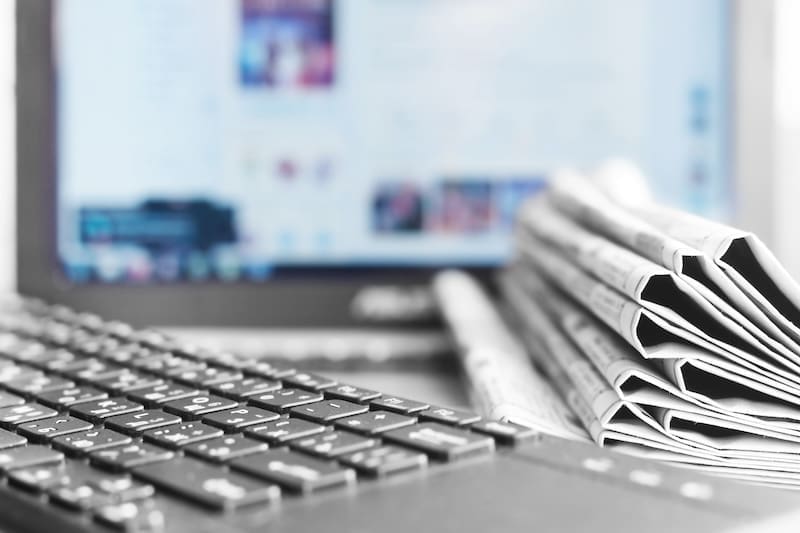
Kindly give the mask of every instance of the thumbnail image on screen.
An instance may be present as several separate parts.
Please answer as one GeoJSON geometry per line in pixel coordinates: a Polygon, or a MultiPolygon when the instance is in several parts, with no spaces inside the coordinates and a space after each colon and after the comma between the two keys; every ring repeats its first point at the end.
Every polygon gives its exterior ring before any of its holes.
{"type": "Polygon", "coordinates": [[[300,87],[328,87],[335,81],[335,48],[333,24],[333,6],[331,1],[297,2],[254,0],[243,0],[241,11],[240,77],[242,84],[255,87],[283,88],[300,87]]]}

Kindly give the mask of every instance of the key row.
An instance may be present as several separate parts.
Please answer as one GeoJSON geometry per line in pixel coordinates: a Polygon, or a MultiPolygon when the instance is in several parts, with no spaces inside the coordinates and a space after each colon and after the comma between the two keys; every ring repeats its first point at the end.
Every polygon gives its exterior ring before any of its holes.
{"type": "Polygon", "coordinates": [[[62,415],[50,408],[37,404],[26,404],[0,409],[0,426],[14,431],[33,442],[49,442],[75,453],[86,450],[86,443],[79,435],[95,431],[94,424],[103,423],[111,435],[125,435],[169,447],[243,431],[247,436],[276,444],[322,434],[318,440],[302,441],[301,450],[310,453],[324,453],[328,457],[377,444],[376,435],[448,460],[473,451],[473,440],[481,443],[477,449],[491,452],[495,443],[490,437],[437,423],[425,422],[391,412],[371,411],[358,404],[351,404],[342,410],[341,401],[324,401],[304,407],[303,417],[283,417],[277,413],[257,408],[238,406],[206,413],[209,403],[190,404],[189,416],[184,416],[187,406],[182,403],[171,406],[179,415],[166,410],[147,409],[128,400],[108,399],[78,405],[72,408],[71,415],[62,415]],[[78,434],[83,449],[71,448],[75,437],[70,434],[78,434]],[[332,431],[324,423],[334,422],[337,429],[332,431]],[[202,422],[190,420],[202,417],[202,422]]]}
{"type": "MultiPolygon", "coordinates": [[[[393,396],[382,397],[379,392],[346,385],[339,385],[335,381],[310,373],[298,373],[291,369],[277,368],[270,363],[262,361],[252,361],[241,367],[257,376],[282,377],[284,384],[260,377],[246,377],[240,371],[218,366],[206,366],[205,362],[176,356],[168,352],[138,359],[130,363],[135,367],[157,373],[190,387],[208,388],[218,394],[240,400],[259,394],[276,390],[286,385],[314,392],[324,391],[326,397],[346,400],[358,403],[370,402],[376,408],[407,414],[424,412],[421,418],[449,423],[466,424],[476,421],[478,417],[469,413],[458,413],[450,409],[432,408],[427,404],[393,396]]],[[[59,359],[48,367],[70,377],[91,383],[109,392],[127,392],[161,386],[160,378],[148,377],[124,367],[89,357],[89,359],[65,362],[59,359]]],[[[47,351],[40,343],[16,348],[16,360],[31,360],[32,354],[36,354],[41,359],[47,351]]],[[[22,392],[44,392],[43,385],[35,378],[31,378],[33,383],[20,383],[22,392]]],[[[52,382],[52,378],[42,377],[48,390],[70,387],[70,382],[65,380],[52,382]]],[[[51,352],[63,356],[64,350],[51,352]]],[[[7,348],[4,353],[15,352],[7,348]]],[[[313,401],[314,396],[310,396],[307,401],[313,401]]]]}
{"type": "MultiPolygon", "coordinates": [[[[335,398],[362,403],[370,401],[378,408],[404,413],[413,413],[429,409],[430,405],[396,397],[382,397],[379,392],[347,385],[341,385],[333,380],[314,374],[276,366],[269,362],[253,360],[237,362],[242,371],[223,366],[231,361],[219,361],[219,366],[208,366],[206,362],[170,353],[145,353],[143,357],[123,361],[124,366],[93,357],[81,358],[65,350],[49,350],[41,343],[16,339],[16,344],[6,339],[6,349],[2,349],[2,339],[0,339],[0,353],[17,361],[44,367],[76,380],[89,382],[111,392],[124,392],[157,385],[152,378],[135,371],[139,370],[172,379],[187,386],[211,389],[220,394],[240,398],[282,387],[279,383],[272,381],[252,383],[236,383],[245,380],[245,373],[257,378],[282,379],[285,386],[298,388],[314,392],[324,391],[326,397],[335,398]],[[249,385],[257,385],[252,390],[249,385]]],[[[63,381],[58,384],[64,389],[68,382],[63,381]]],[[[95,353],[99,358],[111,354],[95,353]]],[[[26,391],[41,391],[42,389],[31,388],[26,391]]]]}
{"type": "MultiPolygon", "coordinates": [[[[322,401],[323,394],[299,389],[283,388],[280,382],[251,377],[222,383],[229,396],[208,395],[184,385],[168,382],[136,389],[128,393],[129,400],[116,398],[109,399],[104,392],[89,386],[53,390],[47,389],[37,394],[27,394],[55,409],[73,407],[76,415],[97,423],[107,417],[129,413],[138,418],[133,422],[143,430],[153,428],[140,418],[147,416],[133,413],[144,409],[143,405],[161,407],[168,412],[186,419],[195,419],[217,411],[236,410],[243,416],[232,418],[237,421],[233,427],[226,427],[223,413],[218,420],[213,418],[208,422],[229,431],[268,420],[275,416],[260,411],[256,408],[239,406],[231,397],[230,390],[237,388],[246,394],[238,397],[256,406],[280,413],[287,413],[321,423],[329,423],[341,418],[348,418],[343,428],[359,432],[375,433],[415,421],[411,418],[392,416],[388,413],[415,414],[419,420],[429,420],[455,425],[476,425],[477,430],[493,436],[505,443],[517,440],[517,430],[511,426],[481,421],[479,416],[450,409],[430,407],[426,404],[395,397],[381,397],[379,393],[344,385],[336,387],[342,392],[363,398],[379,396],[370,402],[369,408],[382,408],[387,410],[367,415],[368,407],[353,402],[332,400],[322,401]],[[270,392],[256,394],[267,389],[274,389],[270,392]]],[[[6,394],[0,400],[0,405],[19,405],[21,398],[6,394]]],[[[176,419],[154,414],[154,424],[176,423],[176,419]]],[[[19,386],[19,380],[13,379],[2,383],[7,389],[11,383],[19,386]]],[[[36,416],[45,416],[39,412],[34,412],[36,416]]]]}
{"type": "MultiPolygon", "coordinates": [[[[164,410],[147,408],[143,404],[124,398],[90,399],[95,397],[93,391],[69,389],[66,394],[54,398],[52,393],[42,393],[43,403],[54,406],[26,403],[21,398],[6,394],[2,396],[7,407],[0,407],[0,427],[14,428],[29,423],[34,424],[21,430],[31,433],[36,432],[53,437],[81,426],[82,422],[61,418],[58,427],[40,427],[35,421],[56,417],[60,408],[67,406],[74,417],[96,424],[106,422],[109,427],[123,433],[138,436],[151,429],[178,424],[185,420],[203,419],[205,423],[231,433],[253,426],[277,420],[282,412],[292,415],[291,424],[301,425],[300,418],[322,425],[334,424],[337,428],[368,435],[375,435],[430,419],[423,416],[413,417],[386,411],[369,410],[367,406],[341,400],[326,400],[302,404],[290,408],[286,406],[308,399],[310,393],[289,389],[280,390],[284,395],[270,394],[261,396],[264,408],[241,404],[223,397],[194,393],[180,400],[171,400],[157,405],[164,410]],[[289,405],[286,398],[293,398],[289,405]]],[[[467,418],[460,416],[448,418],[447,411],[440,416],[450,425],[467,427],[473,430],[499,439],[504,443],[511,443],[532,436],[532,431],[510,424],[474,421],[468,426],[461,422],[467,418]]]]}

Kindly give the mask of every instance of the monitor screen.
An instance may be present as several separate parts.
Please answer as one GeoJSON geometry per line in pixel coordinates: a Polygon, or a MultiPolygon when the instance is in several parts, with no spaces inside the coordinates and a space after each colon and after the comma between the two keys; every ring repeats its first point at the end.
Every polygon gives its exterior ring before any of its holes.
{"type": "Polygon", "coordinates": [[[55,201],[58,269],[70,283],[262,282],[286,276],[357,273],[367,269],[493,266],[508,258],[514,212],[522,200],[542,189],[550,173],[559,166],[589,166],[609,156],[626,156],[642,166],[659,198],[704,214],[726,213],[732,193],[728,162],[730,15],[726,0],[504,0],[246,0],[207,2],[187,0],[59,0],[54,8],[57,150],[55,201]]]}

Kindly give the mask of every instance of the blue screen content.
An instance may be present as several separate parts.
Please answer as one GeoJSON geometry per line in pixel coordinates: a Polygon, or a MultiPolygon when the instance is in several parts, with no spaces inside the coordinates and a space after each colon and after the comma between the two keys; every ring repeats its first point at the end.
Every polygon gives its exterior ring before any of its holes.
{"type": "Polygon", "coordinates": [[[541,190],[555,168],[589,166],[611,156],[631,158],[646,172],[657,198],[705,215],[726,216],[732,195],[728,164],[730,16],[725,0],[506,0],[243,0],[219,2],[184,0],[60,0],[54,10],[57,129],[56,243],[60,273],[71,283],[159,283],[177,281],[262,281],[290,274],[375,268],[497,265],[509,257],[514,214],[521,201],[541,190]]]}

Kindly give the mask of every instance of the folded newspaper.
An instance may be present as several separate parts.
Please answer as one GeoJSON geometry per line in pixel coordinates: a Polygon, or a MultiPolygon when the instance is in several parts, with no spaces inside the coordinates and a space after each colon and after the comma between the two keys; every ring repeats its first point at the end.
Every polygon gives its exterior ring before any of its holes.
{"type": "MultiPolygon", "coordinates": [[[[571,438],[590,438],[602,446],[750,482],[800,489],[800,288],[766,246],[753,234],[657,205],[622,206],[580,175],[566,174],[553,181],[548,191],[530,200],[518,214],[514,262],[498,275],[500,310],[521,345],[500,352],[526,351],[533,363],[525,372],[511,371],[512,378],[485,384],[481,404],[488,415],[507,419],[486,391],[504,389],[506,396],[526,397],[532,403],[517,402],[516,421],[571,438]]],[[[451,301],[444,293],[465,282],[461,273],[443,273],[433,285],[442,302],[451,301]]],[[[454,313],[463,315],[470,305],[452,306],[443,312],[451,323],[454,313]]],[[[498,364],[497,355],[486,350],[481,365],[498,364]]],[[[474,361],[468,371],[472,383],[481,383],[474,361]]],[[[512,368],[521,368],[517,354],[512,368]]]]}

